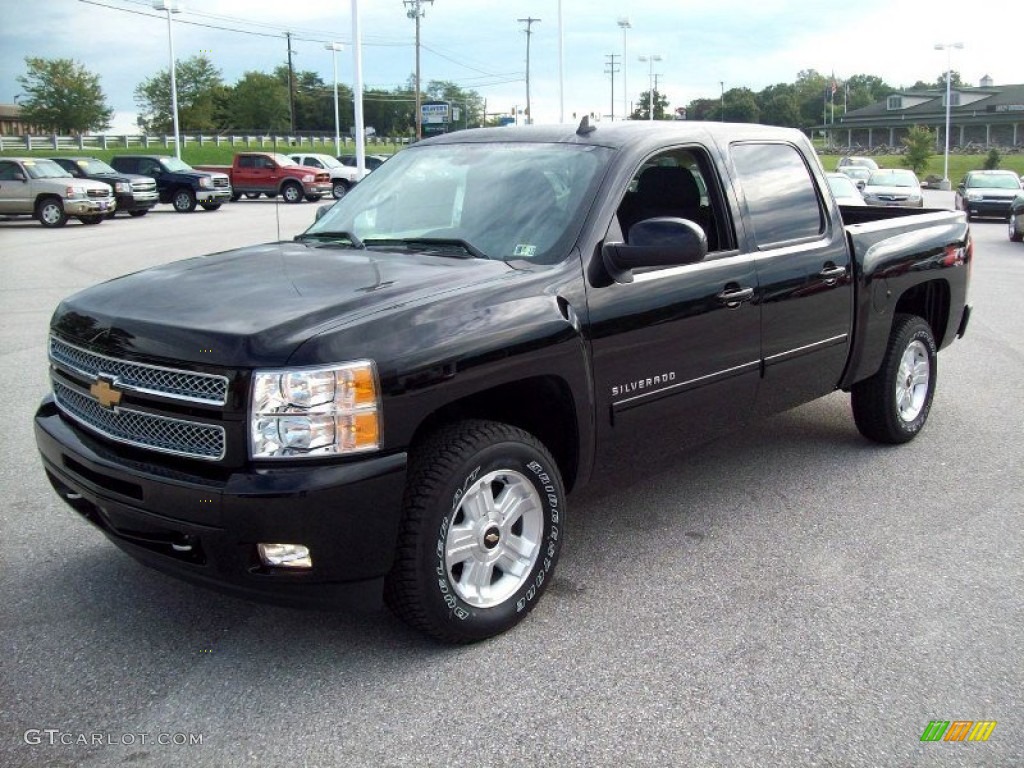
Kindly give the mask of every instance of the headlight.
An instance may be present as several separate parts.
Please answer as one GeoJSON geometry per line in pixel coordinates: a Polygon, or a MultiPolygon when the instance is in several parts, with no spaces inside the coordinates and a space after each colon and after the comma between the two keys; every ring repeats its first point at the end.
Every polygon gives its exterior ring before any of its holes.
{"type": "Polygon", "coordinates": [[[331,367],[254,371],[250,411],[250,452],[253,459],[337,455],[376,450],[380,446],[381,410],[376,370],[372,361],[358,361],[331,367]]]}
{"type": "Polygon", "coordinates": [[[315,180],[315,175],[308,174],[301,177],[301,179],[304,184],[313,183],[315,180]]]}
{"type": "Polygon", "coordinates": [[[912,194],[908,196],[908,201],[914,203],[921,202],[922,196],[918,194],[912,194]]]}
{"type": "Polygon", "coordinates": [[[115,185],[115,189],[117,193],[130,194],[132,190],[131,184],[128,182],[117,182],[115,185]]]}
{"type": "Polygon", "coordinates": [[[87,194],[85,188],[81,186],[67,186],[65,196],[70,199],[81,197],[86,197],[87,194]]]}
{"type": "Polygon", "coordinates": [[[983,198],[983,194],[976,192],[969,192],[967,195],[967,199],[970,201],[981,201],[983,198]]]}
{"type": "Polygon", "coordinates": [[[203,188],[209,189],[214,187],[213,179],[209,176],[204,176],[199,178],[199,186],[203,188]]]}

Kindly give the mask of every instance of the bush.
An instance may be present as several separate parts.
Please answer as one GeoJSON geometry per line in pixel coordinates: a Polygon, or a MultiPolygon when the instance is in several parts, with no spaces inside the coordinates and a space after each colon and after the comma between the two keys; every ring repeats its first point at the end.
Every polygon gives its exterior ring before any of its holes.
{"type": "Polygon", "coordinates": [[[984,170],[994,170],[998,168],[1002,159],[1001,153],[993,147],[988,154],[984,164],[984,170]]]}
{"type": "Polygon", "coordinates": [[[914,126],[902,140],[907,149],[905,156],[905,163],[917,174],[922,174],[928,166],[935,143],[935,135],[924,126],[914,126]]]}

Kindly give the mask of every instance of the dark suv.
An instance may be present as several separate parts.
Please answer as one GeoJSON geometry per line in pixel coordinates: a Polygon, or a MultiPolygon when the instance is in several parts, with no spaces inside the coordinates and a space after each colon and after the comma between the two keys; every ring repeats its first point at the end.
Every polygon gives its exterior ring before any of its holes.
{"type": "MultiPolygon", "coordinates": [[[[120,173],[107,164],[95,158],[87,157],[56,157],[50,158],[76,178],[105,182],[113,188],[116,199],[116,211],[125,211],[134,217],[141,217],[158,203],[158,195],[156,183],[151,177],[130,173],[120,173]]],[[[116,213],[112,212],[107,216],[113,218],[116,213]]]]}
{"type": "Polygon", "coordinates": [[[228,176],[222,173],[195,170],[181,160],[171,156],[149,155],[123,155],[112,158],[111,164],[117,171],[145,175],[155,179],[160,203],[171,203],[177,212],[184,213],[194,211],[197,203],[207,210],[216,210],[231,199],[232,190],[228,176]]]}
{"type": "Polygon", "coordinates": [[[968,219],[978,216],[998,217],[1004,219],[1009,218],[1012,201],[1021,190],[1021,181],[1014,172],[1005,170],[975,170],[967,173],[956,189],[955,207],[966,212],[968,219]]]}

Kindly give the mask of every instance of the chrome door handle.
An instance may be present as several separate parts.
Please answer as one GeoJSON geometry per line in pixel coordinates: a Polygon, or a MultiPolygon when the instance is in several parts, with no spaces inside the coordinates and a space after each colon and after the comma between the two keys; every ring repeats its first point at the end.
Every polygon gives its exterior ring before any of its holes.
{"type": "Polygon", "coordinates": [[[718,300],[729,308],[735,308],[739,307],[741,303],[751,300],[754,295],[754,289],[750,287],[739,289],[727,289],[716,295],[718,300]]]}
{"type": "Polygon", "coordinates": [[[846,268],[843,266],[832,266],[826,265],[819,273],[819,277],[829,284],[835,284],[838,280],[846,275],[846,268]]]}

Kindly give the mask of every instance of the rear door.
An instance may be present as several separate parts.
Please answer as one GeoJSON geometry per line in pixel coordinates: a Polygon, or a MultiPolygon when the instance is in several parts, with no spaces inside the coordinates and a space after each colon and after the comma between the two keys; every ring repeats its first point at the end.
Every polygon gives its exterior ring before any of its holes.
{"type": "Polygon", "coordinates": [[[0,160],[0,212],[7,213],[30,213],[32,209],[29,199],[30,195],[30,184],[24,170],[18,163],[11,160],[0,160]],[[21,178],[16,178],[19,174],[21,178]]]}
{"type": "Polygon", "coordinates": [[[754,256],[759,288],[757,299],[761,314],[761,346],[764,369],[756,409],[760,415],[780,411],[826,394],[837,386],[848,357],[853,308],[853,288],[851,259],[840,217],[832,197],[825,194],[803,153],[794,145],[783,142],[744,142],[731,144],[731,156],[745,213],[747,246],[754,256]]]}

